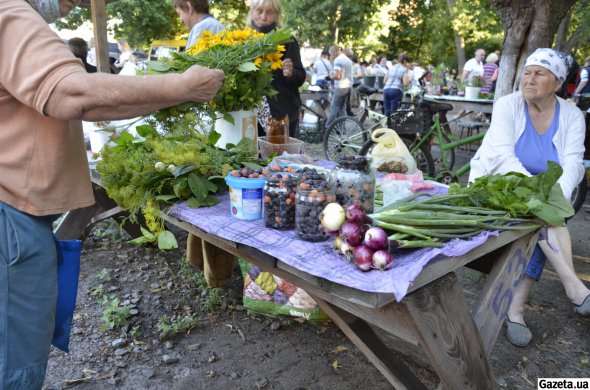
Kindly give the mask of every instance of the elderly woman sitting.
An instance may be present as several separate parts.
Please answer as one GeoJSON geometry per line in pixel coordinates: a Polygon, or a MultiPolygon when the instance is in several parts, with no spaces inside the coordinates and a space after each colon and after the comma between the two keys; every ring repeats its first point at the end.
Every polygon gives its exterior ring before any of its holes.
{"type": "MultiPolygon", "coordinates": [[[[559,180],[564,196],[569,199],[573,190],[584,176],[583,162],[585,125],[582,113],[573,105],[555,95],[566,77],[567,69],[561,53],[545,48],[537,50],[527,58],[522,76],[519,91],[498,99],[494,106],[491,125],[480,148],[471,162],[470,182],[483,175],[502,174],[513,171],[529,175],[536,175],[545,171],[548,161],[556,161],[563,169],[563,174],[559,180]]],[[[515,289],[514,296],[507,313],[507,338],[514,345],[524,347],[530,343],[532,335],[524,320],[524,304],[535,281],[539,280],[546,258],[551,262],[565,289],[567,295],[579,315],[590,316],[590,291],[576,275],[573,265],[570,236],[567,227],[548,226],[546,240],[539,241],[523,277],[515,289]]]]}

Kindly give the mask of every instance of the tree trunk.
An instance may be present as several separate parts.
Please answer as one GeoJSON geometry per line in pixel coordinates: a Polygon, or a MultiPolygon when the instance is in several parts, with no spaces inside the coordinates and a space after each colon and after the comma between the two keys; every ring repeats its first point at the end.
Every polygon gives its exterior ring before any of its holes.
{"type": "Polygon", "coordinates": [[[565,48],[567,41],[567,36],[569,29],[570,24],[572,15],[571,10],[566,16],[560,23],[558,28],[554,46],[555,49],[560,51],[565,52],[564,48],[565,48]]]}
{"type": "MultiPolygon", "coordinates": [[[[466,62],[464,44],[463,37],[459,36],[455,29],[453,29],[453,34],[457,52],[458,66],[458,74],[462,74],[463,68],[466,62]]],[[[453,19],[454,15],[455,0],[446,0],[447,5],[449,13],[451,19],[453,19]]]]}
{"type": "Polygon", "coordinates": [[[527,56],[539,47],[550,47],[558,27],[560,23],[577,0],[489,0],[498,12],[504,27],[504,41],[502,47],[498,78],[496,88],[496,99],[518,89],[519,76],[527,56]]]}

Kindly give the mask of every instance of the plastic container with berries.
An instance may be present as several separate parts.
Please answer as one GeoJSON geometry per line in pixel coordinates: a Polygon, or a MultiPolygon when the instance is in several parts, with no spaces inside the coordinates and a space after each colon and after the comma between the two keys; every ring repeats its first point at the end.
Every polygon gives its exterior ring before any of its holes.
{"type": "Polygon", "coordinates": [[[281,230],[290,230],[295,228],[295,199],[299,174],[297,168],[291,167],[287,167],[271,166],[265,170],[266,184],[264,190],[264,219],[266,227],[281,230]]]}
{"type": "Polygon", "coordinates": [[[342,156],[338,162],[339,166],[333,169],[330,173],[329,179],[330,187],[334,193],[337,202],[345,208],[353,204],[362,207],[367,214],[372,213],[374,205],[375,177],[374,173],[370,167],[370,162],[365,156],[342,156]]]}
{"type": "Polygon", "coordinates": [[[263,214],[263,191],[265,184],[265,179],[261,170],[254,170],[250,168],[244,168],[242,169],[229,172],[225,180],[229,188],[230,202],[230,213],[233,218],[250,221],[261,219],[263,214]]]}
{"type": "Polygon", "coordinates": [[[312,168],[305,168],[301,172],[297,188],[297,192],[295,198],[296,209],[295,216],[295,228],[298,238],[307,241],[315,242],[327,240],[329,237],[325,232],[320,223],[321,215],[322,211],[327,204],[335,200],[333,192],[330,188],[325,176],[312,168]]]}

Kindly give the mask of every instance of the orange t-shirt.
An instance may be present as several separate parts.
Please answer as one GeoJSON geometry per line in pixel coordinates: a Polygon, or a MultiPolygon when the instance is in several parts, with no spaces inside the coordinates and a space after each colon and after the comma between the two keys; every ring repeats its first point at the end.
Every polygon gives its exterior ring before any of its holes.
{"type": "Polygon", "coordinates": [[[39,14],[25,0],[1,0],[0,6],[0,200],[23,212],[38,216],[55,214],[92,205],[94,201],[90,180],[82,130],[79,122],[69,122],[49,117],[43,114],[45,106],[57,83],[69,74],[85,71],[81,61],[76,59],[64,43],[49,27],[39,14]]]}

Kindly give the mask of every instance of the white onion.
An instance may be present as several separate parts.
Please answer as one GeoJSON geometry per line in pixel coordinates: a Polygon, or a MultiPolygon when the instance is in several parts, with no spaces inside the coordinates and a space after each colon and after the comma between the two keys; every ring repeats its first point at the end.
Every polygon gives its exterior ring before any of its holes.
{"type": "Polygon", "coordinates": [[[343,208],[337,202],[333,202],[326,205],[321,214],[321,223],[324,228],[330,231],[339,231],[340,227],[345,220],[345,212],[343,208]]]}

